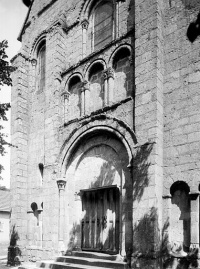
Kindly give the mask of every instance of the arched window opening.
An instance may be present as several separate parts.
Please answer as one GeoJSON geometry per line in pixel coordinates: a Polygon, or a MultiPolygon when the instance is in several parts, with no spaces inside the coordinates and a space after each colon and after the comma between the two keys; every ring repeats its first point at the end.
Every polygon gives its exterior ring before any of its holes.
{"type": "Polygon", "coordinates": [[[104,83],[103,72],[104,68],[102,64],[100,63],[95,63],[91,68],[89,73],[90,91],[90,99],[88,104],[89,106],[89,112],[99,109],[103,107],[104,95],[104,83]]]}
{"type": "Polygon", "coordinates": [[[131,54],[129,49],[125,47],[126,48],[121,48],[115,55],[113,59],[113,68],[115,72],[115,86],[114,97],[115,102],[125,98],[132,95],[133,88],[132,87],[133,83],[132,79],[133,73],[130,62],[130,58],[131,54]]]}
{"type": "Polygon", "coordinates": [[[171,217],[171,224],[170,222],[171,230],[171,243],[172,251],[175,255],[179,254],[180,255],[184,255],[184,253],[189,251],[190,243],[190,201],[189,192],[190,190],[188,186],[185,182],[181,181],[177,181],[171,186],[170,191],[170,192],[172,196],[171,217]]]}
{"type": "Polygon", "coordinates": [[[88,38],[91,43],[92,50],[97,50],[103,47],[107,44],[113,40],[114,28],[114,12],[113,5],[111,2],[107,1],[101,1],[98,5],[93,7],[91,13],[90,17],[89,34],[88,38]]]}
{"type": "Polygon", "coordinates": [[[39,91],[43,91],[45,87],[46,81],[46,44],[44,40],[40,45],[38,49],[38,76],[37,74],[38,80],[38,89],[39,91]]]}
{"type": "Polygon", "coordinates": [[[68,119],[70,120],[77,117],[80,117],[81,113],[81,81],[80,77],[76,75],[71,78],[68,84],[69,100],[68,105],[67,103],[68,115],[68,119]]]}
{"type": "Polygon", "coordinates": [[[31,208],[34,213],[37,209],[38,211],[38,208],[37,203],[33,202],[32,204],[31,202],[31,208]]]}
{"type": "Polygon", "coordinates": [[[89,74],[89,81],[93,82],[94,81],[102,77],[100,75],[104,69],[103,65],[102,64],[98,62],[99,63],[94,64],[91,68],[89,74]]]}

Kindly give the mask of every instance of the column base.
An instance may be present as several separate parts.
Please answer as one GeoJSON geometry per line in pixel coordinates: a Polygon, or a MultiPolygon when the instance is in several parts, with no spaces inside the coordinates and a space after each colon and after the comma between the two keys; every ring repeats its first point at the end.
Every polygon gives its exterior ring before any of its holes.
{"type": "Polygon", "coordinates": [[[66,251],[66,249],[63,241],[59,241],[58,246],[58,251],[59,255],[64,255],[66,251]]]}

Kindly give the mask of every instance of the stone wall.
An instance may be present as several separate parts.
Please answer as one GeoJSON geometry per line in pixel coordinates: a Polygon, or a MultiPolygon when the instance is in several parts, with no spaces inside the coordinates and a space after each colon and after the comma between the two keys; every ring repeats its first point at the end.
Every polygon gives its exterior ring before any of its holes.
{"type": "Polygon", "coordinates": [[[58,253],[59,241],[63,241],[67,250],[70,245],[80,249],[80,229],[72,233],[74,223],[80,222],[79,210],[80,206],[79,190],[90,188],[96,184],[103,187],[110,170],[115,171],[114,183],[120,188],[123,199],[122,208],[120,250],[122,255],[133,252],[135,256],[156,257],[165,252],[169,241],[173,244],[178,238],[179,244],[184,236],[184,225],[190,225],[191,235],[190,242],[188,233],[181,242],[191,243],[197,247],[199,243],[198,238],[199,213],[197,209],[199,185],[199,156],[198,152],[199,138],[199,95],[198,91],[199,81],[199,40],[191,44],[186,37],[187,28],[199,11],[198,1],[162,1],[158,0],[124,1],[114,1],[115,13],[114,41],[94,52],[92,42],[88,42],[87,30],[91,30],[91,1],[35,0],[32,5],[27,19],[20,35],[22,46],[20,53],[13,59],[13,64],[18,67],[13,77],[12,110],[12,144],[19,146],[12,149],[11,189],[12,195],[12,221],[21,236],[19,244],[22,248],[24,257],[30,260],[49,257],[58,253]],[[46,84],[43,90],[38,91],[37,84],[38,59],[37,50],[41,41],[46,43],[46,84]],[[66,190],[62,197],[65,212],[60,215],[61,199],[56,181],[64,178],[66,182],[66,190]],[[176,220],[173,216],[174,212],[184,214],[190,210],[190,217],[184,217],[184,221],[176,220]],[[191,203],[190,208],[184,209],[184,202],[180,207],[182,196],[187,196],[191,203]],[[93,181],[100,171],[101,167],[105,168],[103,173],[104,177],[99,177],[101,184],[93,181]],[[124,176],[118,170],[125,157],[123,166],[124,176]],[[110,164],[108,158],[121,160],[110,164]],[[72,217],[68,217],[73,209],[77,210],[72,217]],[[119,149],[121,144],[122,156],[114,149],[119,149]],[[66,228],[60,226],[61,218],[66,228]],[[76,163],[81,155],[80,163],[76,163]],[[38,210],[34,209],[35,202],[38,210]],[[70,238],[71,232],[74,237],[70,238]]]}
{"type": "MultiPolygon", "coordinates": [[[[188,213],[183,213],[183,205],[174,203],[174,198],[169,198],[169,209],[170,213],[164,213],[164,220],[172,222],[173,228],[169,234],[170,240],[176,244],[180,239],[180,232],[185,234],[182,238],[183,248],[187,249],[188,244],[187,240],[194,248],[199,247],[199,211],[198,207],[199,177],[199,156],[198,149],[199,137],[198,133],[199,119],[199,105],[197,100],[199,99],[199,77],[198,73],[199,59],[199,42],[197,39],[192,45],[189,41],[186,36],[187,29],[191,21],[195,19],[199,11],[199,3],[188,1],[172,1],[165,4],[164,31],[165,42],[164,55],[165,70],[164,89],[164,179],[164,195],[170,195],[170,187],[174,186],[178,182],[185,182],[189,188],[188,194],[192,207],[188,213]],[[176,225],[174,222],[174,214],[177,214],[177,220],[176,225]],[[177,226],[179,221],[183,222],[181,226],[177,226]],[[191,236],[189,231],[186,231],[191,228],[191,236]]],[[[182,190],[179,189],[180,195],[181,198],[182,190]]]]}

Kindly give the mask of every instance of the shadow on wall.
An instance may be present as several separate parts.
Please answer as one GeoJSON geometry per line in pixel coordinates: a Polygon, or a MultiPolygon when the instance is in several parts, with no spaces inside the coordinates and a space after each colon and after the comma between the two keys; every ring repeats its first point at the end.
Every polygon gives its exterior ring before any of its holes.
{"type": "Polygon", "coordinates": [[[74,222],[73,227],[70,232],[70,238],[68,246],[68,250],[70,251],[72,250],[76,250],[78,237],[77,235],[80,233],[81,228],[80,224],[75,223],[74,222]]]}
{"type": "Polygon", "coordinates": [[[131,263],[131,268],[138,268],[138,266],[142,268],[169,268],[169,266],[173,265],[173,260],[171,260],[168,251],[168,235],[169,221],[166,221],[162,228],[162,232],[160,234],[158,223],[158,215],[156,207],[152,207],[149,213],[147,213],[142,217],[138,223],[134,225],[133,230],[133,240],[134,244],[132,264],[131,263]]]}
{"type": "Polygon", "coordinates": [[[154,144],[152,143],[147,143],[143,145],[137,150],[136,156],[134,157],[133,178],[133,201],[140,201],[143,195],[145,188],[148,187],[149,183],[148,171],[150,166],[149,157],[152,151],[154,144]]]}
{"type": "MultiPolygon", "coordinates": [[[[132,232],[135,228],[135,236],[137,230],[135,226],[133,230],[133,220],[132,218],[133,214],[132,210],[133,201],[137,200],[140,201],[143,195],[145,188],[148,187],[149,183],[148,171],[151,164],[149,158],[153,148],[154,144],[152,143],[147,143],[137,148],[137,152],[135,156],[134,161],[133,180],[130,180],[130,173],[126,167],[125,169],[124,163],[125,155],[122,159],[122,163],[118,167],[124,168],[125,176],[125,183],[123,187],[125,191],[125,195],[123,209],[123,218],[126,223],[127,236],[126,241],[127,241],[126,250],[127,252],[131,252],[130,254],[131,256],[133,248],[132,243],[132,232]]],[[[99,176],[96,179],[90,186],[90,188],[95,188],[103,186],[108,186],[113,184],[114,177],[116,172],[116,160],[107,163],[103,163],[101,167],[99,176]]],[[[70,242],[67,249],[73,250],[76,245],[78,238],[76,238],[81,228],[81,223],[75,223],[70,233],[70,242]]],[[[152,227],[153,231],[156,220],[157,222],[157,217],[155,217],[155,213],[151,210],[151,214],[147,216],[147,215],[141,220],[138,227],[144,226],[144,221],[147,227],[152,227]]],[[[137,245],[138,249],[149,252],[149,249],[143,249],[142,245],[146,246],[145,241],[145,236],[149,235],[149,231],[146,232],[148,233],[137,242],[140,246],[137,245]]],[[[140,236],[140,232],[144,230],[139,229],[138,239],[140,236]]],[[[109,241],[110,239],[106,237],[105,242],[109,241]]],[[[148,248],[153,248],[148,245],[148,248]]],[[[127,160],[125,160],[126,164],[127,166],[127,160]]],[[[155,231],[152,235],[153,238],[155,231]]],[[[109,238],[109,232],[108,235],[109,238]]],[[[154,240],[150,239],[148,240],[154,240]]]]}
{"type": "Polygon", "coordinates": [[[10,233],[10,246],[16,246],[17,245],[17,241],[20,239],[17,231],[16,230],[15,225],[13,225],[10,233]]]}
{"type": "Polygon", "coordinates": [[[141,220],[134,226],[133,231],[133,243],[134,241],[133,257],[130,268],[137,268],[150,269],[148,268],[157,269],[191,269],[198,268],[198,260],[197,258],[198,252],[197,248],[194,252],[190,252],[189,256],[180,258],[181,257],[174,257],[170,255],[169,248],[170,248],[168,235],[169,223],[168,219],[164,224],[160,234],[158,223],[158,215],[156,207],[152,207],[149,214],[145,214],[141,220]]]}
{"type": "Polygon", "coordinates": [[[10,246],[8,248],[8,254],[7,261],[7,265],[14,266],[20,265],[21,250],[20,249],[17,245],[17,241],[20,239],[19,236],[18,232],[16,230],[15,225],[13,225],[11,230],[10,237],[10,246]]]}
{"type": "Polygon", "coordinates": [[[100,173],[95,182],[91,183],[90,188],[96,188],[98,187],[112,185],[114,180],[116,169],[115,171],[114,165],[112,169],[112,162],[106,163],[106,162],[101,166],[100,173]]]}

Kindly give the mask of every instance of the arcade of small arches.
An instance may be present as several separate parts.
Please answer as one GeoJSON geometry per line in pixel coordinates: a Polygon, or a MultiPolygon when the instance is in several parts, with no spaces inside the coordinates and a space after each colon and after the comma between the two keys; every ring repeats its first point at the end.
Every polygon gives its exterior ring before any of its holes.
{"type": "Polygon", "coordinates": [[[83,67],[82,70],[86,70],[81,72],[76,71],[72,74],[66,80],[65,89],[62,95],[64,95],[65,118],[69,120],[91,113],[91,112],[113,104],[118,102],[128,97],[133,96],[133,88],[132,55],[131,46],[127,45],[123,45],[118,48],[112,55],[107,63],[104,59],[97,59],[88,66],[83,67]]]}

